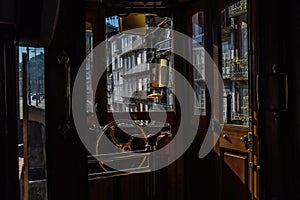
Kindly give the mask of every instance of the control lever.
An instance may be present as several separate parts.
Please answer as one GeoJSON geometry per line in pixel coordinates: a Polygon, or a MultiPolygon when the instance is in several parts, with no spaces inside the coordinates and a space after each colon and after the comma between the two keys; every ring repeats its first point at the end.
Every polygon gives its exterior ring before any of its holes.
{"type": "Polygon", "coordinates": [[[225,134],[223,134],[222,137],[227,141],[232,144],[232,142],[229,137],[225,134]]]}

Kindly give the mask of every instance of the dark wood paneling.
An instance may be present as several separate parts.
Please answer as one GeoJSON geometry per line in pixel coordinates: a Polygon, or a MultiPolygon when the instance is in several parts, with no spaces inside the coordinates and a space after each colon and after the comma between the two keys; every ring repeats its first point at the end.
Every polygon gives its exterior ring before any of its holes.
{"type": "Polygon", "coordinates": [[[242,182],[242,183],[247,185],[247,160],[248,162],[247,156],[243,155],[240,155],[228,152],[225,152],[224,155],[224,162],[235,174],[242,182]]]}
{"type": "Polygon", "coordinates": [[[14,26],[6,24],[0,24],[0,154],[1,158],[0,171],[0,200],[12,200],[19,199],[18,163],[18,100],[18,87],[16,61],[16,50],[14,44],[14,39],[15,33],[14,26]]]}
{"type": "Polygon", "coordinates": [[[284,155],[281,162],[282,162],[283,189],[286,195],[284,198],[288,200],[300,199],[300,169],[300,122],[299,124],[300,116],[300,108],[299,104],[300,100],[300,78],[299,80],[300,72],[300,37],[299,39],[300,31],[300,1],[289,1],[291,0],[285,2],[285,4],[281,6],[281,16],[284,22],[290,21],[292,23],[281,25],[281,29],[284,35],[281,39],[283,38],[286,43],[286,48],[280,50],[286,53],[287,56],[280,58],[284,60],[283,70],[287,70],[289,78],[289,108],[285,117],[286,119],[285,123],[281,125],[280,141],[281,139],[282,150],[281,154],[284,155]]]}
{"type": "MultiPolygon", "coordinates": [[[[293,125],[289,124],[289,120],[287,113],[276,109],[272,110],[268,108],[285,96],[282,94],[276,93],[279,90],[267,81],[272,74],[272,67],[277,64],[279,73],[285,73],[291,66],[287,65],[287,61],[292,58],[294,54],[290,54],[290,50],[286,43],[289,38],[291,33],[285,22],[294,21],[288,14],[287,5],[292,4],[292,1],[286,1],[284,2],[267,0],[265,1],[257,1],[259,19],[257,26],[259,30],[260,43],[259,66],[259,74],[260,78],[259,85],[259,121],[260,143],[261,179],[260,190],[262,199],[288,199],[287,194],[284,190],[284,181],[286,174],[284,171],[285,159],[290,160],[288,152],[292,144],[289,136],[294,135],[294,130],[290,130],[288,126],[292,127],[293,125]],[[284,144],[285,139],[289,138],[289,142],[284,144]],[[274,93],[270,93],[269,91],[275,91],[274,93]]],[[[288,108],[292,109],[296,108],[288,108]]]]}
{"type": "MultiPolygon", "coordinates": [[[[82,0],[77,1],[69,0],[61,0],[59,15],[56,28],[52,42],[45,50],[45,89],[46,119],[46,139],[47,157],[48,199],[62,200],[80,199],[84,200],[88,197],[87,166],[86,151],[79,138],[73,125],[71,124],[72,130],[66,135],[62,134],[62,130],[59,130],[59,126],[66,118],[65,95],[65,84],[67,77],[65,77],[65,65],[58,63],[57,57],[64,51],[70,56],[71,78],[71,84],[74,80],[77,72],[85,56],[85,35],[84,8],[82,0]]],[[[82,99],[76,99],[78,103],[82,103],[82,111],[85,112],[85,101],[82,99]]],[[[82,94],[84,98],[84,89],[82,94]]]]}
{"type": "Polygon", "coordinates": [[[224,200],[230,199],[231,200],[246,200],[250,199],[250,192],[248,188],[248,159],[247,154],[242,154],[238,152],[224,150],[223,156],[222,169],[222,188],[221,193],[222,191],[221,199],[224,200]]]}
{"type": "Polygon", "coordinates": [[[89,181],[89,199],[91,200],[95,199],[118,200],[137,200],[144,199],[155,200],[159,200],[168,199],[168,185],[167,172],[167,168],[156,171],[156,172],[125,175],[117,177],[105,178],[104,179],[92,180],[89,181]]]}
{"type": "Polygon", "coordinates": [[[241,143],[241,137],[242,137],[248,134],[249,130],[249,128],[245,127],[231,126],[225,125],[223,128],[221,137],[220,138],[219,143],[219,147],[224,148],[230,149],[242,152],[248,153],[248,151],[245,147],[245,145],[242,141],[241,143]]]}
{"type": "Polygon", "coordinates": [[[147,197],[149,198],[148,194],[147,193],[147,187],[151,187],[152,186],[148,185],[145,179],[146,174],[134,174],[136,175],[125,176],[118,178],[117,183],[117,189],[118,199],[122,200],[135,199],[133,200],[143,199],[147,199],[147,197]]]}
{"type": "Polygon", "coordinates": [[[235,125],[224,125],[222,132],[220,139],[219,137],[218,149],[220,157],[220,162],[219,175],[220,173],[219,182],[220,185],[219,190],[219,199],[225,200],[229,199],[234,200],[246,200],[250,199],[249,170],[248,166],[249,160],[249,152],[246,148],[245,144],[241,141],[241,137],[247,135],[249,131],[248,127],[239,126],[235,125]]]}
{"type": "Polygon", "coordinates": [[[116,191],[117,186],[116,179],[114,178],[110,178],[108,179],[104,179],[91,181],[90,180],[88,185],[89,191],[88,198],[89,200],[102,199],[109,200],[113,200],[117,199],[117,189],[116,191]]]}
{"type": "MultiPolygon", "coordinates": [[[[219,195],[217,178],[219,174],[219,158],[217,154],[212,150],[206,157],[199,159],[198,155],[202,142],[196,139],[195,141],[184,155],[185,161],[185,171],[183,172],[185,177],[185,190],[184,199],[198,199],[202,199],[217,200],[219,195]]],[[[197,134],[204,136],[206,132],[201,131],[197,134]]]]}

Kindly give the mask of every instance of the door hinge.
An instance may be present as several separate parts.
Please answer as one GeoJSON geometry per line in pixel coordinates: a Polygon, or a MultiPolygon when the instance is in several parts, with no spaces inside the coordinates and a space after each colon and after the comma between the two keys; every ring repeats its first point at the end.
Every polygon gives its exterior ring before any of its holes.
{"type": "Polygon", "coordinates": [[[254,162],[249,162],[248,166],[249,168],[254,170],[255,171],[260,171],[260,165],[255,165],[254,162]]]}

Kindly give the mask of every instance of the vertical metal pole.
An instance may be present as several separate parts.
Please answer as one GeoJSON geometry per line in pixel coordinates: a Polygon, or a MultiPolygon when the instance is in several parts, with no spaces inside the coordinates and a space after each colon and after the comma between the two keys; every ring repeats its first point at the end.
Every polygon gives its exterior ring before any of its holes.
{"type": "Polygon", "coordinates": [[[36,106],[38,106],[38,100],[39,96],[38,91],[38,80],[34,81],[36,82],[36,90],[35,94],[36,106]]]}
{"type": "MultiPolygon", "coordinates": [[[[38,77],[36,77],[37,79],[36,78],[36,83],[35,94],[36,106],[38,106],[39,97],[38,84],[38,77]]],[[[35,50],[33,50],[35,54],[34,61],[35,67],[37,65],[36,60],[36,48],[33,49],[35,50]]]]}
{"type": "MultiPolygon", "coordinates": [[[[27,58],[26,58],[28,69],[28,104],[31,105],[31,86],[30,75],[31,77],[30,72],[30,63],[29,52],[30,54],[29,49],[30,51],[29,47],[26,48],[27,54],[27,58]]],[[[25,94],[27,94],[27,90],[26,93],[22,93],[25,94]]],[[[26,75],[26,79],[27,81],[27,77],[26,75]]],[[[24,76],[23,79],[24,81],[24,76]]]]}

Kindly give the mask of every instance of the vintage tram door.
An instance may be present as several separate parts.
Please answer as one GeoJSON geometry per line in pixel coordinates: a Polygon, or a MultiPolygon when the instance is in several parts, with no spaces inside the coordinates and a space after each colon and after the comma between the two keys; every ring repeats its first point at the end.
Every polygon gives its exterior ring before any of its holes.
{"type": "Polygon", "coordinates": [[[220,199],[243,200],[254,199],[258,199],[258,175],[257,170],[259,170],[257,145],[258,137],[255,126],[257,126],[256,119],[256,104],[255,85],[255,72],[253,42],[253,37],[251,15],[251,0],[241,0],[230,4],[222,5],[218,13],[220,30],[219,53],[219,64],[225,89],[223,95],[223,116],[224,126],[217,147],[220,158],[220,177],[219,182],[220,188],[220,199]]]}

